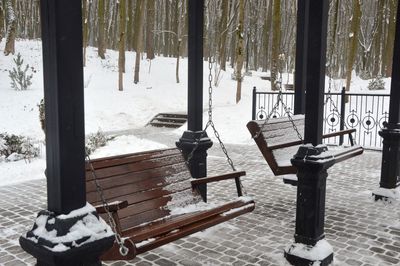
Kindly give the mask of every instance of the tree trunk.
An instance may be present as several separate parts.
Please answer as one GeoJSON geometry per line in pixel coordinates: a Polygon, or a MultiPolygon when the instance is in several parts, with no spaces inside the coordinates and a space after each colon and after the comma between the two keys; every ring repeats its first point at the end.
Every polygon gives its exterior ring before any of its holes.
{"type": "Polygon", "coordinates": [[[280,18],[281,20],[280,4],[281,0],[274,0],[273,4],[272,31],[272,49],[271,72],[271,89],[274,90],[278,90],[278,86],[277,82],[279,69],[279,65],[280,41],[281,23],[280,18]]]}
{"type": "Polygon", "coordinates": [[[119,16],[119,57],[118,61],[119,73],[119,90],[123,92],[123,73],[125,73],[125,39],[126,19],[126,11],[125,4],[126,6],[125,0],[119,0],[120,9],[119,16]]]}
{"type": "Polygon", "coordinates": [[[239,14],[237,30],[236,34],[237,36],[236,58],[236,67],[235,74],[237,82],[236,101],[237,104],[241,99],[242,76],[241,72],[243,67],[244,55],[244,29],[243,31],[244,25],[244,1],[246,0],[240,0],[239,3],[239,14]]]}
{"type": "Polygon", "coordinates": [[[386,77],[390,77],[392,73],[392,65],[393,53],[394,39],[396,23],[396,4],[394,0],[389,0],[389,10],[390,14],[389,17],[389,21],[387,37],[385,45],[385,56],[384,61],[385,71],[385,75],[386,77]]]}
{"type": "Polygon", "coordinates": [[[4,55],[8,56],[10,53],[13,54],[15,53],[15,41],[16,35],[17,19],[15,14],[14,9],[15,4],[13,0],[6,0],[5,4],[7,17],[7,30],[6,43],[4,51],[4,55]]]}
{"type": "Polygon", "coordinates": [[[178,38],[177,47],[177,54],[176,71],[176,82],[179,83],[180,83],[179,74],[179,70],[180,56],[180,52],[181,40],[182,39],[178,38]]]}
{"type": "Polygon", "coordinates": [[[147,0],[147,13],[146,17],[147,19],[147,23],[146,28],[147,26],[146,33],[146,45],[147,59],[151,60],[155,58],[154,51],[154,29],[155,9],[155,0],[147,0]]]}
{"type": "Polygon", "coordinates": [[[105,47],[105,32],[104,13],[105,11],[104,0],[99,0],[98,3],[98,55],[101,59],[105,59],[106,48],[105,47]]]}
{"type": "Polygon", "coordinates": [[[377,16],[377,24],[378,22],[377,28],[377,32],[375,36],[374,37],[374,63],[372,74],[375,77],[379,75],[382,75],[382,59],[383,61],[382,54],[382,47],[381,43],[383,30],[382,31],[383,23],[384,5],[385,1],[379,1],[378,5],[377,16]]]}
{"type": "MultiPolygon", "coordinates": [[[[168,31],[170,30],[170,2],[171,1],[167,0],[165,2],[165,19],[164,26],[163,30],[168,31]]],[[[163,55],[165,57],[169,57],[170,53],[170,34],[164,33],[163,32],[163,37],[164,41],[163,44],[164,48],[163,55]]]]}
{"type": "Polygon", "coordinates": [[[361,11],[360,0],[353,0],[353,14],[351,24],[351,28],[349,36],[349,45],[347,62],[346,67],[346,90],[349,91],[350,89],[351,79],[353,67],[357,53],[358,45],[358,36],[360,24],[361,15],[361,11]]]}
{"type": "Polygon", "coordinates": [[[138,15],[138,22],[135,26],[135,32],[137,32],[137,38],[135,42],[136,54],[135,62],[134,77],[134,82],[136,85],[139,81],[140,60],[140,53],[142,49],[143,28],[143,20],[144,6],[143,1],[138,1],[137,4],[136,11],[138,15]]]}
{"type": "Polygon", "coordinates": [[[88,24],[89,18],[88,14],[90,14],[90,9],[91,1],[89,1],[89,9],[88,6],[88,2],[87,0],[83,0],[82,3],[83,6],[82,11],[82,16],[83,34],[83,65],[85,68],[86,64],[86,49],[88,45],[88,24]]]}
{"type": "Polygon", "coordinates": [[[4,15],[3,4],[2,0],[0,0],[0,44],[2,40],[2,39],[4,35],[3,36],[4,20],[4,15]]]}
{"type": "Polygon", "coordinates": [[[133,35],[133,31],[132,27],[133,23],[133,0],[126,0],[128,1],[127,8],[128,15],[126,33],[126,47],[128,51],[132,51],[133,35]]]}
{"type": "Polygon", "coordinates": [[[263,61],[264,59],[263,66],[263,71],[265,71],[265,72],[269,69],[269,65],[270,45],[271,26],[272,20],[272,9],[273,11],[272,5],[272,1],[268,1],[268,4],[265,19],[263,30],[263,46],[264,56],[263,61]]]}
{"type": "Polygon", "coordinates": [[[219,43],[218,48],[219,46],[219,58],[220,68],[225,71],[226,71],[226,43],[228,31],[228,27],[227,22],[228,15],[229,1],[227,0],[222,0],[222,7],[221,5],[222,12],[220,21],[219,26],[219,35],[220,33],[219,43]]]}

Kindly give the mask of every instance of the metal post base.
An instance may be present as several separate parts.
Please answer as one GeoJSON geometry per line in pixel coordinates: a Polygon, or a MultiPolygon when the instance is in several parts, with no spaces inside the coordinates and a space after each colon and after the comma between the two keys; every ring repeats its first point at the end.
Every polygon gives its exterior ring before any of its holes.
{"type": "MultiPolygon", "coordinates": [[[[182,136],[176,144],[176,145],[182,152],[186,161],[195,147],[196,148],[191,159],[189,161],[189,169],[193,178],[198,178],[207,176],[207,150],[214,144],[208,137],[207,133],[202,131],[195,131],[197,132],[189,131],[185,131],[182,136]]],[[[207,201],[207,189],[206,184],[202,185],[199,185],[198,188],[202,197],[205,202],[207,201]]]]}
{"type": "Polygon", "coordinates": [[[297,175],[298,179],[297,188],[296,221],[296,226],[294,238],[295,243],[290,245],[285,251],[284,255],[288,262],[293,265],[313,265],[314,262],[319,262],[319,265],[328,265],[333,259],[333,251],[330,245],[324,238],[325,195],[326,191],[327,169],[335,163],[335,159],[329,153],[325,153],[328,148],[324,145],[319,145],[315,147],[310,144],[301,146],[291,162],[297,169],[297,175]]]}
{"type": "Polygon", "coordinates": [[[400,198],[400,124],[386,124],[386,128],[379,132],[379,134],[383,139],[382,163],[381,170],[380,188],[379,188],[372,193],[375,198],[375,200],[391,200],[400,198]]]}
{"type": "MultiPolygon", "coordinates": [[[[288,253],[285,249],[285,251],[284,255],[286,259],[291,265],[302,266],[315,265],[326,266],[332,263],[333,261],[333,253],[330,254],[326,257],[320,260],[312,260],[305,258],[292,254],[288,253]]],[[[306,253],[303,255],[307,256],[306,253]]]]}
{"type": "MultiPolygon", "coordinates": [[[[107,226],[99,217],[92,206],[89,212],[76,212],[72,216],[60,215],[58,216],[53,213],[46,210],[39,213],[32,229],[19,239],[20,247],[37,259],[37,266],[101,266],[100,256],[106,251],[112,247],[115,239],[110,227],[107,226]]],[[[89,208],[85,208],[84,211],[89,210],[89,208]]]]}

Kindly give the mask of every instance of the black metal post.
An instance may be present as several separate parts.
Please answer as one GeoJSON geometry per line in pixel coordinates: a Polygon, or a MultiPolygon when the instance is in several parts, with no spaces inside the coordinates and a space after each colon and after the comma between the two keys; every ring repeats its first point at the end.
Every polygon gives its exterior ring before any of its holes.
{"type": "MultiPolygon", "coordinates": [[[[85,173],[85,147],[84,114],[83,69],[82,44],[82,23],[81,0],[40,0],[42,31],[43,62],[46,127],[47,196],[48,200],[48,210],[40,212],[38,216],[48,219],[45,228],[50,231],[55,230],[60,237],[68,233],[70,228],[78,221],[82,221],[88,214],[98,217],[93,207],[89,213],[82,213],[69,219],[59,219],[58,215],[67,214],[86,205],[85,173]]],[[[114,241],[113,237],[109,235],[89,244],[76,247],[69,243],[62,243],[66,250],[61,252],[51,251],[55,244],[50,241],[44,241],[40,235],[36,235],[35,230],[38,225],[36,222],[33,229],[19,239],[23,249],[37,258],[37,265],[100,265],[99,257],[103,252],[111,247],[114,241]]],[[[83,243],[82,239],[77,239],[76,243],[83,243]]]]}
{"type": "Polygon", "coordinates": [[[254,85],[252,93],[252,120],[256,120],[256,88],[254,85]]]}
{"type": "MultiPolygon", "coordinates": [[[[346,96],[346,92],[345,87],[343,87],[341,93],[341,100],[340,117],[340,130],[344,130],[345,124],[345,112],[346,96]]],[[[340,135],[339,141],[339,145],[343,145],[344,140],[344,136],[342,135],[340,135]]]]}
{"type": "Polygon", "coordinates": [[[294,84],[295,95],[294,106],[294,114],[305,114],[305,96],[306,84],[305,86],[306,78],[306,59],[305,61],[307,50],[305,49],[307,46],[307,38],[305,38],[307,35],[307,28],[305,25],[309,22],[307,22],[309,10],[308,1],[304,0],[298,0],[297,21],[296,49],[295,71],[294,84]]]}
{"type": "MultiPolygon", "coordinates": [[[[186,160],[196,146],[197,147],[193,153],[193,155],[189,162],[189,166],[192,176],[196,178],[207,176],[207,150],[212,146],[212,142],[203,130],[203,54],[203,33],[204,11],[204,0],[188,0],[188,7],[189,30],[188,37],[188,130],[184,132],[182,136],[176,144],[178,148],[182,150],[186,160]]],[[[198,187],[204,200],[206,201],[207,189],[206,185],[202,185],[198,187]]]]}
{"type": "Polygon", "coordinates": [[[323,107],[324,99],[325,77],[326,50],[327,36],[328,4],[328,0],[314,1],[306,0],[309,10],[313,10],[313,13],[307,12],[308,20],[306,26],[306,40],[306,72],[306,84],[307,92],[306,96],[305,123],[305,128],[304,143],[310,143],[315,146],[322,143],[323,119],[323,107]]]}
{"type": "Polygon", "coordinates": [[[328,242],[326,242],[324,233],[326,182],[328,176],[327,169],[332,166],[335,162],[334,158],[330,155],[326,156],[321,155],[327,148],[321,146],[315,147],[311,147],[301,146],[291,162],[298,170],[297,175],[298,179],[297,190],[296,223],[295,236],[294,234],[295,243],[289,246],[285,251],[285,256],[288,262],[294,265],[314,265],[315,262],[319,262],[319,265],[329,265],[333,259],[333,251],[328,242]],[[317,244],[321,240],[325,241],[324,246],[324,252],[319,252],[317,244]],[[298,243],[305,245],[302,254],[294,252],[295,249],[299,249],[298,243]],[[326,254],[322,257],[315,257],[315,255],[322,256],[317,253],[326,254]],[[328,246],[332,251],[326,252],[328,246]],[[316,248],[315,252],[309,251],[313,248],[316,248]]]}
{"type": "Polygon", "coordinates": [[[385,190],[393,190],[400,186],[400,5],[398,5],[397,10],[396,30],[394,47],[392,71],[391,91],[390,96],[389,119],[384,129],[379,132],[379,134],[383,139],[383,146],[382,163],[380,184],[380,188],[374,194],[376,199],[387,198],[388,193],[381,193],[385,190]]]}
{"type": "Polygon", "coordinates": [[[326,54],[327,30],[329,0],[314,1],[310,0],[304,0],[305,9],[314,11],[301,13],[300,16],[306,16],[297,19],[305,22],[304,41],[306,71],[301,78],[306,80],[305,85],[307,89],[306,98],[305,121],[305,134],[304,143],[291,161],[297,169],[298,184],[297,193],[295,243],[290,245],[285,251],[285,256],[288,262],[294,265],[312,265],[317,262],[321,265],[327,265],[333,261],[333,250],[324,238],[325,192],[326,188],[327,170],[335,161],[332,156],[324,155],[327,146],[316,146],[322,143],[323,117],[324,87],[326,54]],[[321,246],[329,247],[328,252],[321,252],[321,246]],[[296,252],[300,248],[303,252],[296,252]]]}

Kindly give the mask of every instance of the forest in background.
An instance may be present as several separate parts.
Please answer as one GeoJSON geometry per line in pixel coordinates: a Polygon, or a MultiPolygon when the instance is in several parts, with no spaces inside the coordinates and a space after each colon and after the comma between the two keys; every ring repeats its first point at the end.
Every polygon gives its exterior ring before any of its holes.
{"type": "MultiPolygon", "coordinates": [[[[232,76],[238,81],[238,90],[237,101],[240,100],[241,81],[245,73],[254,70],[270,71],[272,84],[276,85],[279,73],[293,73],[295,64],[297,0],[205,0],[204,41],[204,59],[217,62],[216,76],[229,65],[236,71],[232,76]]],[[[125,71],[125,51],[136,51],[135,69],[126,71],[134,71],[134,83],[139,82],[139,71],[141,55],[150,60],[156,56],[173,57],[177,59],[176,81],[179,82],[179,58],[187,56],[187,33],[188,25],[187,8],[188,0],[82,0],[83,24],[83,45],[98,47],[98,56],[104,59],[108,49],[119,50],[119,70],[120,79],[119,90],[123,89],[122,76],[125,71]]],[[[346,79],[346,86],[349,91],[352,72],[364,79],[390,76],[392,71],[392,60],[396,17],[397,0],[330,0],[328,27],[327,65],[326,74],[335,79],[346,79]]],[[[40,0],[0,0],[0,43],[4,48],[4,55],[15,54],[14,45],[15,38],[30,39],[40,38],[40,0]]]]}

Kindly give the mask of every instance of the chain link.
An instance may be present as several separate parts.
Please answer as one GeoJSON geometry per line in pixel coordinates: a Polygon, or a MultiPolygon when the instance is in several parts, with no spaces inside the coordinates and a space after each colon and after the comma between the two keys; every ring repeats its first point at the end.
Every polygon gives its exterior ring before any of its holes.
{"type": "MultiPolygon", "coordinates": [[[[100,197],[103,206],[106,212],[109,224],[111,227],[113,231],[115,238],[116,243],[119,245],[119,251],[122,256],[127,256],[129,252],[129,247],[128,249],[125,245],[125,241],[118,232],[116,223],[110,211],[109,205],[104,196],[104,192],[102,188],[99,183],[98,178],[92,163],[91,159],[87,153],[86,156],[90,169],[93,179],[94,179],[97,192],[100,197]]],[[[133,246],[135,245],[132,242],[133,246]]]]}

